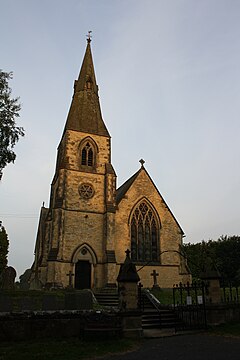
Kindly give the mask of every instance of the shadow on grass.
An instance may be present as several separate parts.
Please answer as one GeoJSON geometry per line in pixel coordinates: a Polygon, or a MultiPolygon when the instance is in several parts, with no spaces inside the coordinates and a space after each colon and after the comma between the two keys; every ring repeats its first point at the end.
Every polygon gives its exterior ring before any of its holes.
{"type": "Polygon", "coordinates": [[[215,326],[209,329],[209,332],[212,334],[225,336],[229,336],[240,337],[240,323],[226,323],[228,324],[224,324],[216,326],[215,326]]]}
{"type": "Polygon", "coordinates": [[[49,340],[29,341],[4,343],[0,343],[0,360],[41,360],[46,359],[57,360],[61,360],[65,359],[70,360],[90,358],[117,353],[132,351],[138,348],[141,342],[137,340],[127,339],[119,339],[100,341],[84,341],[76,339],[69,339],[67,340],[49,340]]]}

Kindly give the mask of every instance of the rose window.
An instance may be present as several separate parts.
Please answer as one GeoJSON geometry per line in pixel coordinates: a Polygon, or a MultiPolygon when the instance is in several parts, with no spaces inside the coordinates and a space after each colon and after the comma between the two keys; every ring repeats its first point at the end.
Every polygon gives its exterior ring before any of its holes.
{"type": "Polygon", "coordinates": [[[94,190],[92,186],[93,185],[87,184],[84,183],[79,186],[79,191],[80,197],[84,199],[88,199],[92,198],[94,194],[94,190]]]}

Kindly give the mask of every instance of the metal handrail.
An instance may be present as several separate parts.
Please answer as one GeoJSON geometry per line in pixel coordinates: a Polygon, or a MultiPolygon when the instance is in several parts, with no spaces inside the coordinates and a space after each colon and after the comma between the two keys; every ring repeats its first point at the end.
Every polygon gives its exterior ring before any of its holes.
{"type": "Polygon", "coordinates": [[[161,304],[159,300],[147,289],[144,289],[143,291],[146,296],[153,305],[159,312],[161,305],[161,304]]]}

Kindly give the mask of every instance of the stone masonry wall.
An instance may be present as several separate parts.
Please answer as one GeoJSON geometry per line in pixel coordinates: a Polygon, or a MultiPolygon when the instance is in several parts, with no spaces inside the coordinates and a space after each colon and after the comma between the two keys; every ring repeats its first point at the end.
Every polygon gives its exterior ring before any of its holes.
{"type": "Polygon", "coordinates": [[[161,255],[161,266],[147,266],[141,270],[139,274],[142,282],[145,287],[151,287],[153,283],[152,277],[150,275],[154,268],[159,274],[159,285],[162,287],[171,287],[175,283],[182,281],[182,277],[179,273],[179,269],[180,261],[179,254],[173,251],[179,251],[179,246],[182,240],[182,233],[179,226],[147,174],[144,169],[143,169],[127,192],[125,196],[118,205],[118,209],[116,213],[115,244],[117,263],[123,263],[126,249],[131,249],[130,228],[130,219],[133,208],[138,202],[144,199],[152,204],[159,216],[161,226],[160,233],[160,253],[164,251],[169,251],[161,255]]]}
{"type": "Polygon", "coordinates": [[[59,178],[64,176],[64,180],[56,182],[55,194],[62,194],[63,197],[62,210],[54,210],[53,223],[53,229],[51,242],[56,248],[58,245],[58,259],[60,262],[52,264],[48,268],[48,281],[54,279],[62,282],[63,286],[67,286],[69,281],[66,275],[70,269],[74,274],[74,269],[71,263],[74,257],[77,259],[77,254],[81,246],[85,244],[94,252],[92,259],[88,259],[92,265],[92,286],[97,287],[103,286],[107,281],[106,277],[107,272],[103,265],[106,261],[106,245],[105,232],[106,234],[105,213],[106,208],[105,199],[105,179],[106,165],[110,160],[110,138],[68,130],[65,136],[65,150],[64,148],[65,160],[64,165],[67,169],[60,169],[59,174],[59,178]],[[81,165],[81,143],[87,138],[94,141],[95,153],[95,163],[93,168],[88,168],[81,165]],[[79,191],[79,185],[84,183],[91,184],[94,190],[94,196],[88,199],[81,198],[79,191]]]}

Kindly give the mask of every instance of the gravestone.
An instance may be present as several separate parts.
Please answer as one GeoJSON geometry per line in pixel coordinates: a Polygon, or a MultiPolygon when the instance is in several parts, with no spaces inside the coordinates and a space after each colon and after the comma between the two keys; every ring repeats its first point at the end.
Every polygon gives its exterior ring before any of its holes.
{"type": "Polygon", "coordinates": [[[20,289],[23,290],[29,290],[30,283],[31,269],[28,269],[19,277],[20,281],[20,289]]]}
{"type": "Polygon", "coordinates": [[[14,286],[16,275],[16,271],[13,267],[9,266],[4,269],[1,274],[1,289],[6,290],[14,290],[14,286]]]}

